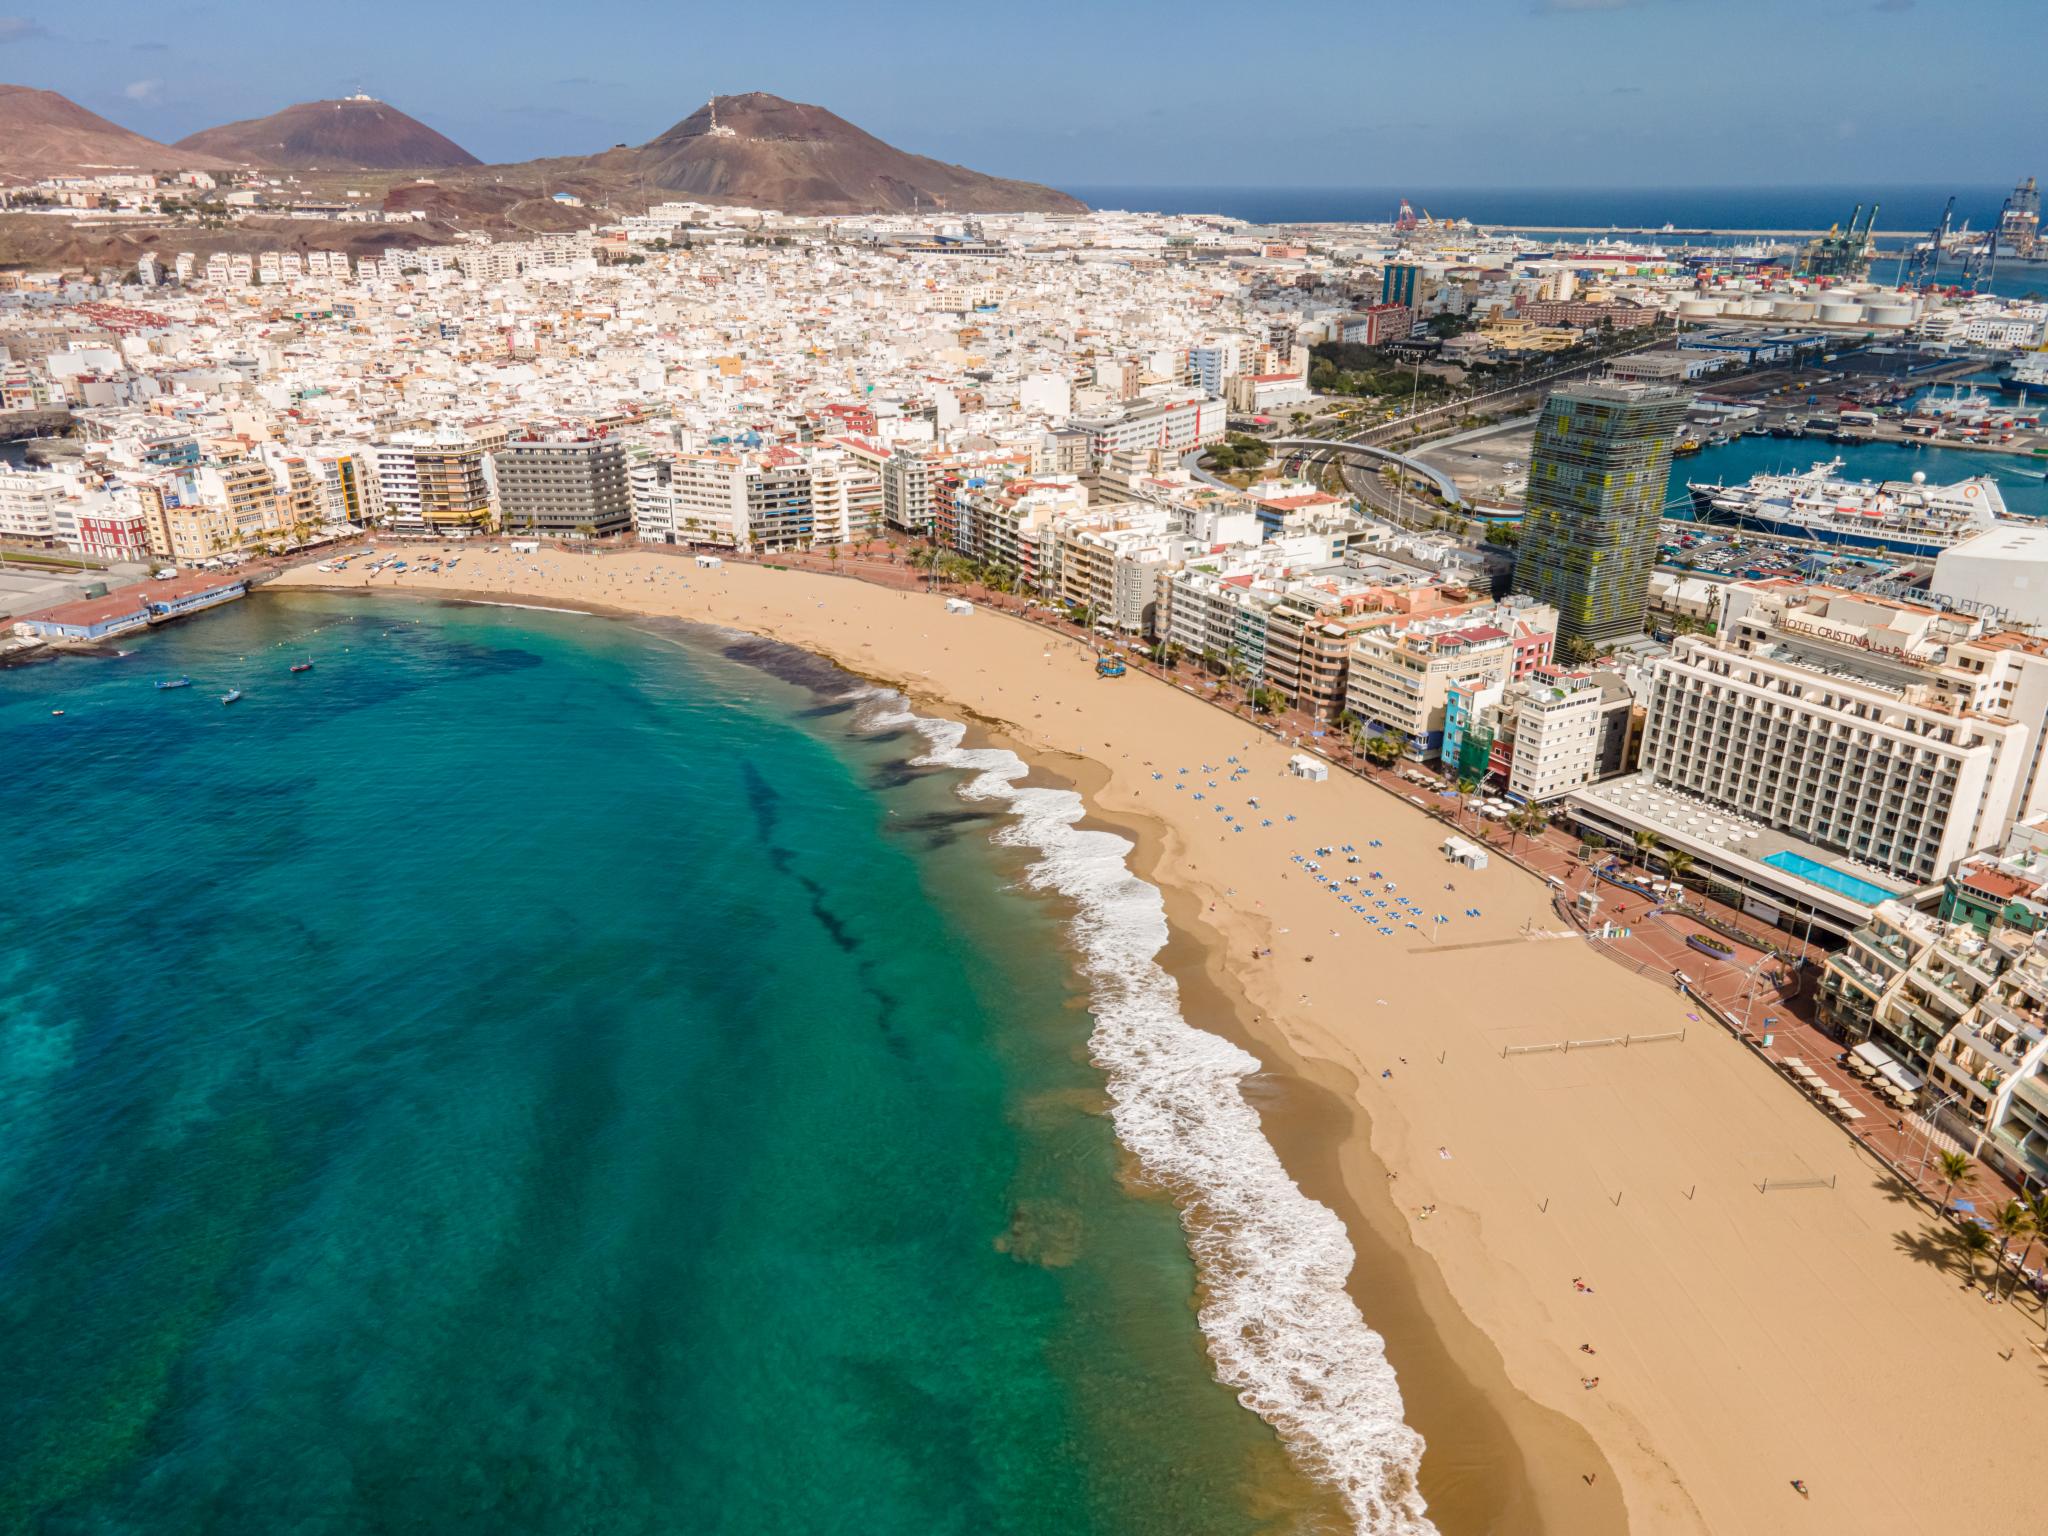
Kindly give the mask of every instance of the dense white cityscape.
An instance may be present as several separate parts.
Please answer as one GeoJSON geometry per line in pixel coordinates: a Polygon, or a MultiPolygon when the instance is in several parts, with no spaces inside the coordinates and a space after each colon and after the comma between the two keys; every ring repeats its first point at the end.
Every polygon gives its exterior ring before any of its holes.
{"type": "Polygon", "coordinates": [[[280,1532],[985,1531],[1021,1536],[1601,1536],[2033,1529],[2048,1323],[2048,244],[2027,149],[2045,130],[2026,7],[1734,0],[1710,19],[1655,0],[1483,0],[1447,18],[1412,7],[895,7],[359,6],[346,13],[114,0],[0,18],[0,777],[19,899],[0,905],[4,1251],[0,1531],[280,1532]]]}

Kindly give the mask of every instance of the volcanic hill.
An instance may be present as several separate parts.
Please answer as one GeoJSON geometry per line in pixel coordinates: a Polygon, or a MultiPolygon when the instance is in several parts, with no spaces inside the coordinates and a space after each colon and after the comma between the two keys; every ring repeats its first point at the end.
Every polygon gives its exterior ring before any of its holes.
{"type": "Polygon", "coordinates": [[[719,97],[641,147],[589,157],[592,169],[630,170],[640,185],[695,198],[810,214],[866,212],[1086,212],[1081,201],[1043,185],[991,176],[897,149],[823,108],[753,92],[719,97]]]}
{"type": "Polygon", "coordinates": [[[0,83],[0,178],[29,182],[47,176],[117,172],[223,168],[225,162],[200,150],[166,145],[126,130],[54,92],[27,86],[0,83]]]}
{"type": "Polygon", "coordinates": [[[386,103],[365,95],[294,105],[267,116],[203,130],[178,141],[178,148],[213,155],[224,161],[270,168],[310,171],[445,169],[475,167],[482,162],[447,137],[386,103]]]}

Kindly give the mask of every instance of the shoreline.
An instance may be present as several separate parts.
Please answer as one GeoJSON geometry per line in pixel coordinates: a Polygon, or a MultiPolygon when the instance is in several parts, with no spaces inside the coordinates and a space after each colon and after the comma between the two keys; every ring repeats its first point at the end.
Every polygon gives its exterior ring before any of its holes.
{"type": "Polygon", "coordinates": [[[1643,1530],[1917,1528],[1939,1518],[1945,1482],[1961,1476],[1984,1491],[1979,1522],[2020,1521],[2025,1500],[2000,1472],[2025,1454],[2036,1323],[2017,1309],[1973,1307],[1913,1223],[1785,1086],[1712,1031],[1638,1051],[1502,1059],[1503,1043],[1661,1028],[1684,1018],[1685,1004],[1574,943],[1531,941],[1518,925],[1548,914],[1540,883],[1510,865],[1458,878],[1475,905],[1445,943],[1320,932],[1337,911],[1284,854],[1372,831],[1382,861],[1420,895],[1443,873],[1434,822],[1349,776],[1313,786],[1284,778],[1285,747],[1241,721],[1155,681],[1101,683],[1081,642],[1000,615],[945,616],[932,596],[738,565],[707,573],[652,554],[496,559],[467,550],[462,583],[289,573],[281,585],[562,606],[603,616],[682,618],[789,643],[1014,744],[1027,763],[1092,764],[1089,822],[1141,844],[1129,866],[1162,894],[1176,945],[1161,955],[1196,998],[1195,972],[1212,973],[1226,1003],[1200,1025],[1250,1048],[1268,1069],[1245,1081],[1246,1095],[1293,1178],[1342,1217],[1357,1258],[1350,1285],[1425,1419],[1438,1368],[1399,1337],[1428,1334],[1487,1388],[1507,1445],[1479,1467],[1423,1464],[1433,1513],[1457,1531],[1465,1477],[1499,1505],[1497,1530],[1607,1530],[1619,1515],[1643,1530]],[[1186,765],[1242,751],[1262,793],[1302,811],[1302,826],[1231,838],[1142,754],[1186,765]],[[1894,1464],[1885,1451],[1902,1414],[1967,1415],[1976,1432],[1939,1480],[1894,1464]],[[1841,1169],[1842,1189],[1824,1197],[1756,1196],[1756,1176],[1841,1169]],[[1419,1301],[1411,1330],[1391,1286],[1360,1292],[1384,1238],[1419,1301]],[[1586,1487],[1575,1455],[1590,1442],[1613,1471],[1586,1487]],[[1597,1391],[1581,1391],[1580,1339],[1598,1340],[1597,1391]],[[1810,1502],[1786,1490],[1792,1476],[1814,1487],[1810,1502]]]}
{"type": "Polygon", "coordinates": [[[1200,898],[1170,880],[1169,833],[1153,818],[1109,816],[1096,807],[1107,771],[1088,762],[1076,785],[1090,807],[1087,823],[1130,840],[1132,871],[1162,893],[1171,936],[1158,960],[1179,986],[1186,1016],[1259,1058],[1263,1066],[1240,1085],[1283,1165],[1306,1196],[1337,1213],[1351,1239],[1356,1260],[1345,1287],[1385,1347],[1399,1379],[1408,1421],[1425,1440],[1420,1485],[1433,1520],[1445,1531],[1573,1532],[1580,1536],[1606,1536],[1628,1530],[1618,1483],[1604,1454],[1580,1425],[1533,1402],[1508,1380],[1499,1352],[1458,1308],[1434,1262],[1410,1244],[1389,1177],[1371,1151],[1369,1118],[1356,1102],[1353,1076],[1333,1063],[1307,1060],[1260,1013],[1222,960],[1227,940],[1204,923],[1200,898]],[[1361,1179],[1348,1178],[1342,1153],[1355,1148],[1361,1179]]]}
{"type": "MultiPolygon", "coordinates": [[[[1351,1243],[1354,1264],[1343,1288],[1380,1341],[1400,1380],[1404,1419],[1424,1441],[1419,1482],[1432,1527],[1447,1532],[1510,1531],[1610,1536],[1628,1529],[1618,1486],[1607,1461],[1582,1428],[1529,1400],[1508,1382],[1499,1356],[1457,1308],[1428,1258],[1409,1246],[1384,1180],[1351,1188],[1338,1161],[1339,1146],[1355,1145],[1375,1170],[1364,1113],[1278,1035],[1261,1028],[1257,1011],[1216,955],[1217,934],[1204,935],[1198,896],[1167,879],[1167,829],[1153,818],[1105,812],[1099,803],[1111,771],[1096,759],[1047,748],[952,698],[852,669],[843,658],[777,637],[737,631],[821,657],[853,680],[896,700],[903,713],[881,723],[909,725],[926,743],[910,762],[933,764],[955,779],[958,796],[986,769],[937,760],[931,726],[962,728],[959,750],[1009,754],[1025,769],[1011,787],[1074,794],[1083,809],[1074,831],[1106,833],[1127,843],[1126,869],[1158,893],[1169,935],[1155,962],[1172,979],[1187,1027],[1216,1035],[1259,1060],[1259,1067],[1238,1085],[1286,1175],[1307,1199],[1335,1214],[1351,1243]],[[1530,1461],[1572,1469],[1557,1476],[1531,1476],[1530,1461]],[[1592,1489],[1580,1481],[1589,1470],[1597,1477],[1592,1489]]],[[[603,603],[568,606],[510,602],[474,591],[397,591],[383,596],[638,622],[652,616],[603,603]]],[[[1063,959],[1093,1009],[1098,999],[1070,930],[1063,959]]],[[[1169,1199],[1187,1222],[1187,1202],[1147,1171],[1142,1196],[1169,1199]]],[[[1065,908],[1071,931],[1078,898],[1054,883],[1033,892],[1065,908]]],[[[1287,1435],[1278,1433],[1302,1477],[1327,1490],[1330,1482],[1302,1463],[1287,1435]]],[[[1042,848],[1025,842],[1013,850],[1030,868],[1045,856],[1042,848]]],[[[1209,1287],[1199,1255],[1194,1254],[1199,1298],[1209,1287]]],[[[1119,1136],[1120,1150],[1143,1167],[1142,1153],[1119,1136]]],[[[1010,805],[1002,824],[1015,827],[1020,813],[1010,805]]],[[[1215,1340],[1204,1330],[1205,1349],[1215,1361],[1215,1340]]],[[[1225,1382],[1249,1413],[1258,1410],[1225,1382]]]]}

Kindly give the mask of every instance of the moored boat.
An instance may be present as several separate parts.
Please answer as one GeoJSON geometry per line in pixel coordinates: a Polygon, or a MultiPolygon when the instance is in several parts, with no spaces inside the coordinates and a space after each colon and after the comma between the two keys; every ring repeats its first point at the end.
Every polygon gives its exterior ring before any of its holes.
{"type": "Polygon", "coordinates": [[[191,679],[187,677],[180,677],[175,679],[155,681],[156,690],[167,690],[191,687],[191,679]]]}
{"type": "Polygon", "coordinates": [[[243,696],[242,691],[238,689],[232,689],[222,696],[220,702],[224,705],[230,705],[240,700],[243,696]]]}
{"type": "Polygon", "coordinates": [[[1932,557],[1953,544],[2003,522],[2022,521],[2008,513],[1996,480],[1978,476],[1950,485],[1930,485],[1924,472],[1916,472],[1910,481],[1852,482],[1837,478],[1843,462],[1838,457],[1801,474],[1761,474],[1740,485],[1688,483],[1697,521],[1737,526],[1753,532],[1905,556],[1932,557]]]}

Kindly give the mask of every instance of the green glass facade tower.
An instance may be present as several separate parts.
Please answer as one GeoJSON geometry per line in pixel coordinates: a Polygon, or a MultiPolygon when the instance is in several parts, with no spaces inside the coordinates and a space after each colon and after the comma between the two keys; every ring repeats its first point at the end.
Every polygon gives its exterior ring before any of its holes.
{"type": "Polygon", "coordinates": [[[1596,382],[1551,393],[1536,429],[1513,587],[1557,608],[1560,641],[1599,644],[1642,632],[1673,445],[1686,411],[1686,395],[1668,386],[1596,382]]]}

